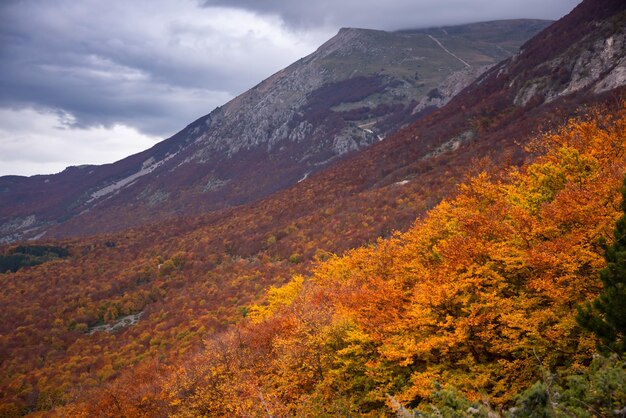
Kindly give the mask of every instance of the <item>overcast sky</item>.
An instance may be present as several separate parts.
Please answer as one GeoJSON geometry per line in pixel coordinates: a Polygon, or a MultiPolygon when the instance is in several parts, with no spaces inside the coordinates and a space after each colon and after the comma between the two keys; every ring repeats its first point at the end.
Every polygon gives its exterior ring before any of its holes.
{"type": "Polygon", "coordinates": [[[14,174],[27,175],[59,172],[69,165],[112,162],[147,148],[172,135],[189,123],[246,90],[290,63],[312,52],[341,27],[361,27],[390,30],[446,25],[507,18],[534,18],[557,19],[571,10],[579,0],[321,0],[0,0],[0,175],[14,174]]]}

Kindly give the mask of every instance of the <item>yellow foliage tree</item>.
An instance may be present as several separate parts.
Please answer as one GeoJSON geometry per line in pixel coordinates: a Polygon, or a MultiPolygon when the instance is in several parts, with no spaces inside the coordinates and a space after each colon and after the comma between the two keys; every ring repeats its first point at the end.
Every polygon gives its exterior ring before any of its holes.
{"type": "Polygon", "coordinates": [[[287,283],[280,287],[271,286],[266,295],[267,302],[263,305],[254,305],[250,307],[249,316],[253,322],[257,323],[269,317],[283,307],[291,305],[302,289],[304,280],[303,276],[296,275],[287,283]]]}

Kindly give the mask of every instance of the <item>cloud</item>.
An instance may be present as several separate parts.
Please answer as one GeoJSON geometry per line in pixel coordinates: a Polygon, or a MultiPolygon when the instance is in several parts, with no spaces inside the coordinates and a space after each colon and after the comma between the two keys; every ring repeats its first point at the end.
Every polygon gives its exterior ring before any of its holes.
{"type": "Polygon", "coordinates": [[[293,27],[306,28],[324,26],[343,26],[390,30],[427,27],[512,18],[529,18],[558,19],[576,6],[581,0],[502,0],[498,1],[486,0],[343,0],[292,1],[276,0],[204,0],[204,4],[208,7],[220,6],[235,7],[261,14],[279,17],[293,27]]]}
{"type": "Polygon", "coordinates": [[[203,8],[194,0],[136,0],[132,1],[68,0],[26,0],[4,3],[0,8],[0,107],[20,106],[63,110],[74,115],[79,126],[111,126],[120,122],[152,135],[169,136],[196,118],[203,115],[314,49],[318,41],[296,36],[284,28],[279,19],[256,14],[245,10],[220,7],[203,8]]]}
{"type": "Polygon", "coordinates": [[[134,128],[121,124],[115,124],[109,127],[95,126],[84,128],[71,127],[77,123],[73,115],[61,112],[43,111],[27,108],[25,109],[0,109],[0,175],[19,175],[50,174],[60,172],[69,165],[96,164],[110,163],[153,146],[160,138],[142,134],[134,128]]]}

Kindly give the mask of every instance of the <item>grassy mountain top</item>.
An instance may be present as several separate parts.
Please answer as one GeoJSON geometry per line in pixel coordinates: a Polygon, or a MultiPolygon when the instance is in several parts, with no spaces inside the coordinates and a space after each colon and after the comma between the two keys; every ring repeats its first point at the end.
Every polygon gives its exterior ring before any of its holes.
{"type": "Polygon", "coordinates": [[[320,52],[332,46],[333,52],[324,56],[319,62],[324,69],[330,80],[334,81],[353,77],[357,75],[367,76],[376,75],[390,77],[397,81],[397,89],[391,89],[387,94],[396,98],[401,97],[405,103],[424,96],[439,85],[444,77],[456,71],[461,71],[473,67],[478,68],[494,64],[517,52],[523,43],[553,22],[552,21],[519,19],[521,20],[497,21],[432,29],[391,32],[363,29],[349,28],[342,29],[335,39],[320,48],[320,52]]]}
{"type": "Polygon", "coordinates": [[[514,19],[512,20],[501,20],[485,22],[472,23],[463,25],[447,26],[423,29],[398,31],[401,33],[422,33],[445,37],[449,36],[463,38],[469,40],[495,44],[514,53],[526,42],[535,35],[549,25],[554,21],[535,19],[514,19]]]}

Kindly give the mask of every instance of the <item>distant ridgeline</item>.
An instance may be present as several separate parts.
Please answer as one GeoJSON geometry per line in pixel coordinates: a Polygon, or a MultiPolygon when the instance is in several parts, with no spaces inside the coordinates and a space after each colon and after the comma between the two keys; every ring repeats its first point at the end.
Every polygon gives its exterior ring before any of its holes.
{"type": "Polygon", "coordinates": [[[41,264],[55,259],[69,257],[69,251],[65,248],[57,246],[47,245],[20,245],[15,247],[8,249],[4,254],[0,255],[0,273],[11,272],[16,272],[22,268],[41,264]]]}

